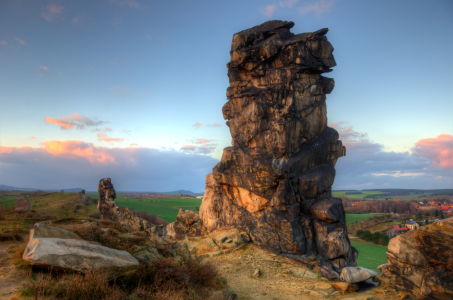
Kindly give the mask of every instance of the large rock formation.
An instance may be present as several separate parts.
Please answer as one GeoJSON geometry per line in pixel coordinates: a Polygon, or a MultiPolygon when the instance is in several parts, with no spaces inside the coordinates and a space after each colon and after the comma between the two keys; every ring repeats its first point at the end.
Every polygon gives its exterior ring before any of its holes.
{"type": "Polygon", "coordinates": [[[98,203],[98,207],[101,219],[105,219],[113,221],[118,223],[126,229],[130,231],[141,231],[145,230],[154,226],[154,225],[143,219],[135,215],[135,213],[126,207],[120,209],[117,205],[114,200],[116,197],[116,193],[110,178],[105,178],[100,180],[98,187],[98,191],[100,198],[98,203]]]}
{"type": "Polygon", "coordinates": [[[357,252],[350,244],[345,223],[345,215],[341,199],[331,198],[331,188],[335,175],[334,167],[338,158],[346,154],[336,130],[327,127],[326,96],[334,87],[334,80],[320,75],[336,65],[332,54],[333,48],[325,36],[327,28],[313,32],[294,35],[290,30],[295,23],[283,21],[270,21],[260,25],[234,34],[230,54],[231,60],[227,65],[230,85],[227,89],[228,102],[223,106],[223,114],[232,135],[232,147],[225,148],[221,160],[206,178],[206,190],[200,210],[201,221],[208,231],[227,226],[233,226],[247,230],[255,243],[277,253],[311,254],[323,259],[339,273],[344,266],[356,266],[357,252]]]}
{"type": "Polygon", "coordinates": [[[139,263],[132,255],[125,251],[118,250],[105,247],[95,242],[91,242],[83,240],[76,234],[63,229],[48,226],[37,223],[30,232],[30,238],[27,247],[22,256],[24,260],[33,265],[45,267],[68,269],[83,272],[90,270],[95,270],[102,273],[109,278],[120,276],[126,276],[132,274],[137,270],[139,263]]]}
{"type": "Polygon", "coordinates": [[[383,274],[380,278],[383,283],[412,295],[417,299],[429,299],[442,300],[453,299],[453,218],[449,218],[409,232],[391,239],[388,248],[388,264],[382,265],[378,268],[383,274]]]}

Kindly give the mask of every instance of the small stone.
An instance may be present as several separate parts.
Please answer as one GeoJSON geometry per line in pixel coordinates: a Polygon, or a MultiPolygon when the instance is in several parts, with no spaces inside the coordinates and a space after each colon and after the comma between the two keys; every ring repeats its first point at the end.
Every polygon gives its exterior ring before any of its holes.
{"type": "Polygon", "coordinates": [[[332,284],[332,288],[333,287],[337,290],[342,292],[346,292],[348,289],[349,284],[346,282],[336,282],[332,284]]]}
{"type": "Polygon", "coordinates": [[[253,272],[252,277],[253,278],[258,278],[261,274],[260,270],[258,269],[257,269],[253,272]]]}
{"type": "Polygon", "coordinates": [[[315,289],[316,291],[323,292],[329,294],[335,291],[331,284],[329,283],[321,282],[316,284],[315,289]]]}

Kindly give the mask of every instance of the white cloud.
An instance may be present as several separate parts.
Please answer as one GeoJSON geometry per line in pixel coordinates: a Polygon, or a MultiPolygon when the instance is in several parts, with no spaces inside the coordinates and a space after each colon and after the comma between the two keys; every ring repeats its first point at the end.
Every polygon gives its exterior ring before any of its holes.
{"type": "Polygon", "coordinates": [[[268,5],[262,8],[261,10],[262,14],[266,16],[267,17],[271,18],[273,15],[277,7],[275,6],[277,5],[271,4],[273,5],[268,5]]]}
{"type": "Polygon", "coordinates": [[[320,15],[325,13],[330,12],[331,9],[335,2],[335,0],[319,0],[313,3],[308,3],[298,8],[300,14],[304,15],[311,12],[315,13],[316,15],[320,15]]]}

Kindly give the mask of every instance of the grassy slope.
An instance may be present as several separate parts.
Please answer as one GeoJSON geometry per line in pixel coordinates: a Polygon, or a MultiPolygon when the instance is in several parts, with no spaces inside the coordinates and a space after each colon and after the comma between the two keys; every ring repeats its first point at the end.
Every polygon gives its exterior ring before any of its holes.
{"type": "Polygon", "coordinates": [[[87,206],[81,203],[79,204],[80,208],[75,212],[76,203],[80,198],[80,194],[53,193],[43,196],[30,198],[32,205],[32,209],[39,213],[43,215],[53,216],[58,218],[69,217],[81,217],[88,216],[98,211],[97,204],[91,203],[87,206]]]}
{"type": "Polygon", "coordinates": [[[380,273],[377,268],[379,265],[387,263],[387,253],[386,255],[387,247],[385,246],[378,245],[371,243],[369,243],[359,239],[351,239],[351,245],[356,248],[359,252],[358,260],[357,263],[358,265],[366,268],[375,270],[376,272],[380,273]]]}
{"type": "Polygon", "coordinates": [[[157,199],[145,199],[141,201],[137,199],[129,199],[121,197],[117,197],[115,201],[119,207],[128,207],[137,211],[145,211],[151,214],[153,214],[163,219],[168,222],[174,222],[178,213],[180,208],[191,210],[194,210],[201,205],[202,199],[183,199],[179,198],[157,199]]]}
{"type": "Polygon", "coordinates": [[[367,219],[372,218],[380,214],[346,214],[346,225],[348,225],[352,223],[357,221],[359,222],[367,219]]]}

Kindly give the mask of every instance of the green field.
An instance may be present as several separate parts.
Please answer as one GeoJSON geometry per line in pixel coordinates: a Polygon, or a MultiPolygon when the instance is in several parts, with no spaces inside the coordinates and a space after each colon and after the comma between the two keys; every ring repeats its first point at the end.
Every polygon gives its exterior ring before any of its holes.
{"type": "Polygon", "coordinates": [[[377,245],[373,243],[369,243],[359,239],[350,239],[352,246],[356,248],[359,252],[358,260],[357,265],[362,267],[374,270],[380,274],[377,268],[379,265],[387,263],[387,253],[386,255],[387,247],[385,246],[377,245]]]}
{"type": "Polygon", "coordinates": [[[121,197],[117,197],[115,201],[119,207],[127,207],[137,211],[144,211],[148,213],[153,214],[163,219],[168,222],[174,222],[179,211],[179,207],[188,210],[194,210],[201,205],[202,199],[186,199],[176,198],[154,199],[130,199],[121,197]]]}
{"type": "Polygon", "coordinates": [[[347,198],[352,198],[363,199],[365,196],[370,195],[378,195],[383,193],[379,191],[362,191],[362,194],[354,194],[348,195],[344,194],[347,192],[343,191],[341,192],[332,192],[332,196],[335,197],[345,196],[347,198]]]}
{"type": "Polygon", "coordinates": [[[19,199],[23,197],[9,196],[5,196],[5,197],[2,202],[1,206],[5,205],[6,202],[6,208],[10,208],[14,207],[15,203],[14,205],[14,199],[19,199]]]}
{"type": "Polygon", "coordinates": [[[372,218],[379,215],[380,214],[346,214],[346,225],[348,225],[354,222],[359,221],[357,222],[363,221],[367,219],[372,218]]]}

